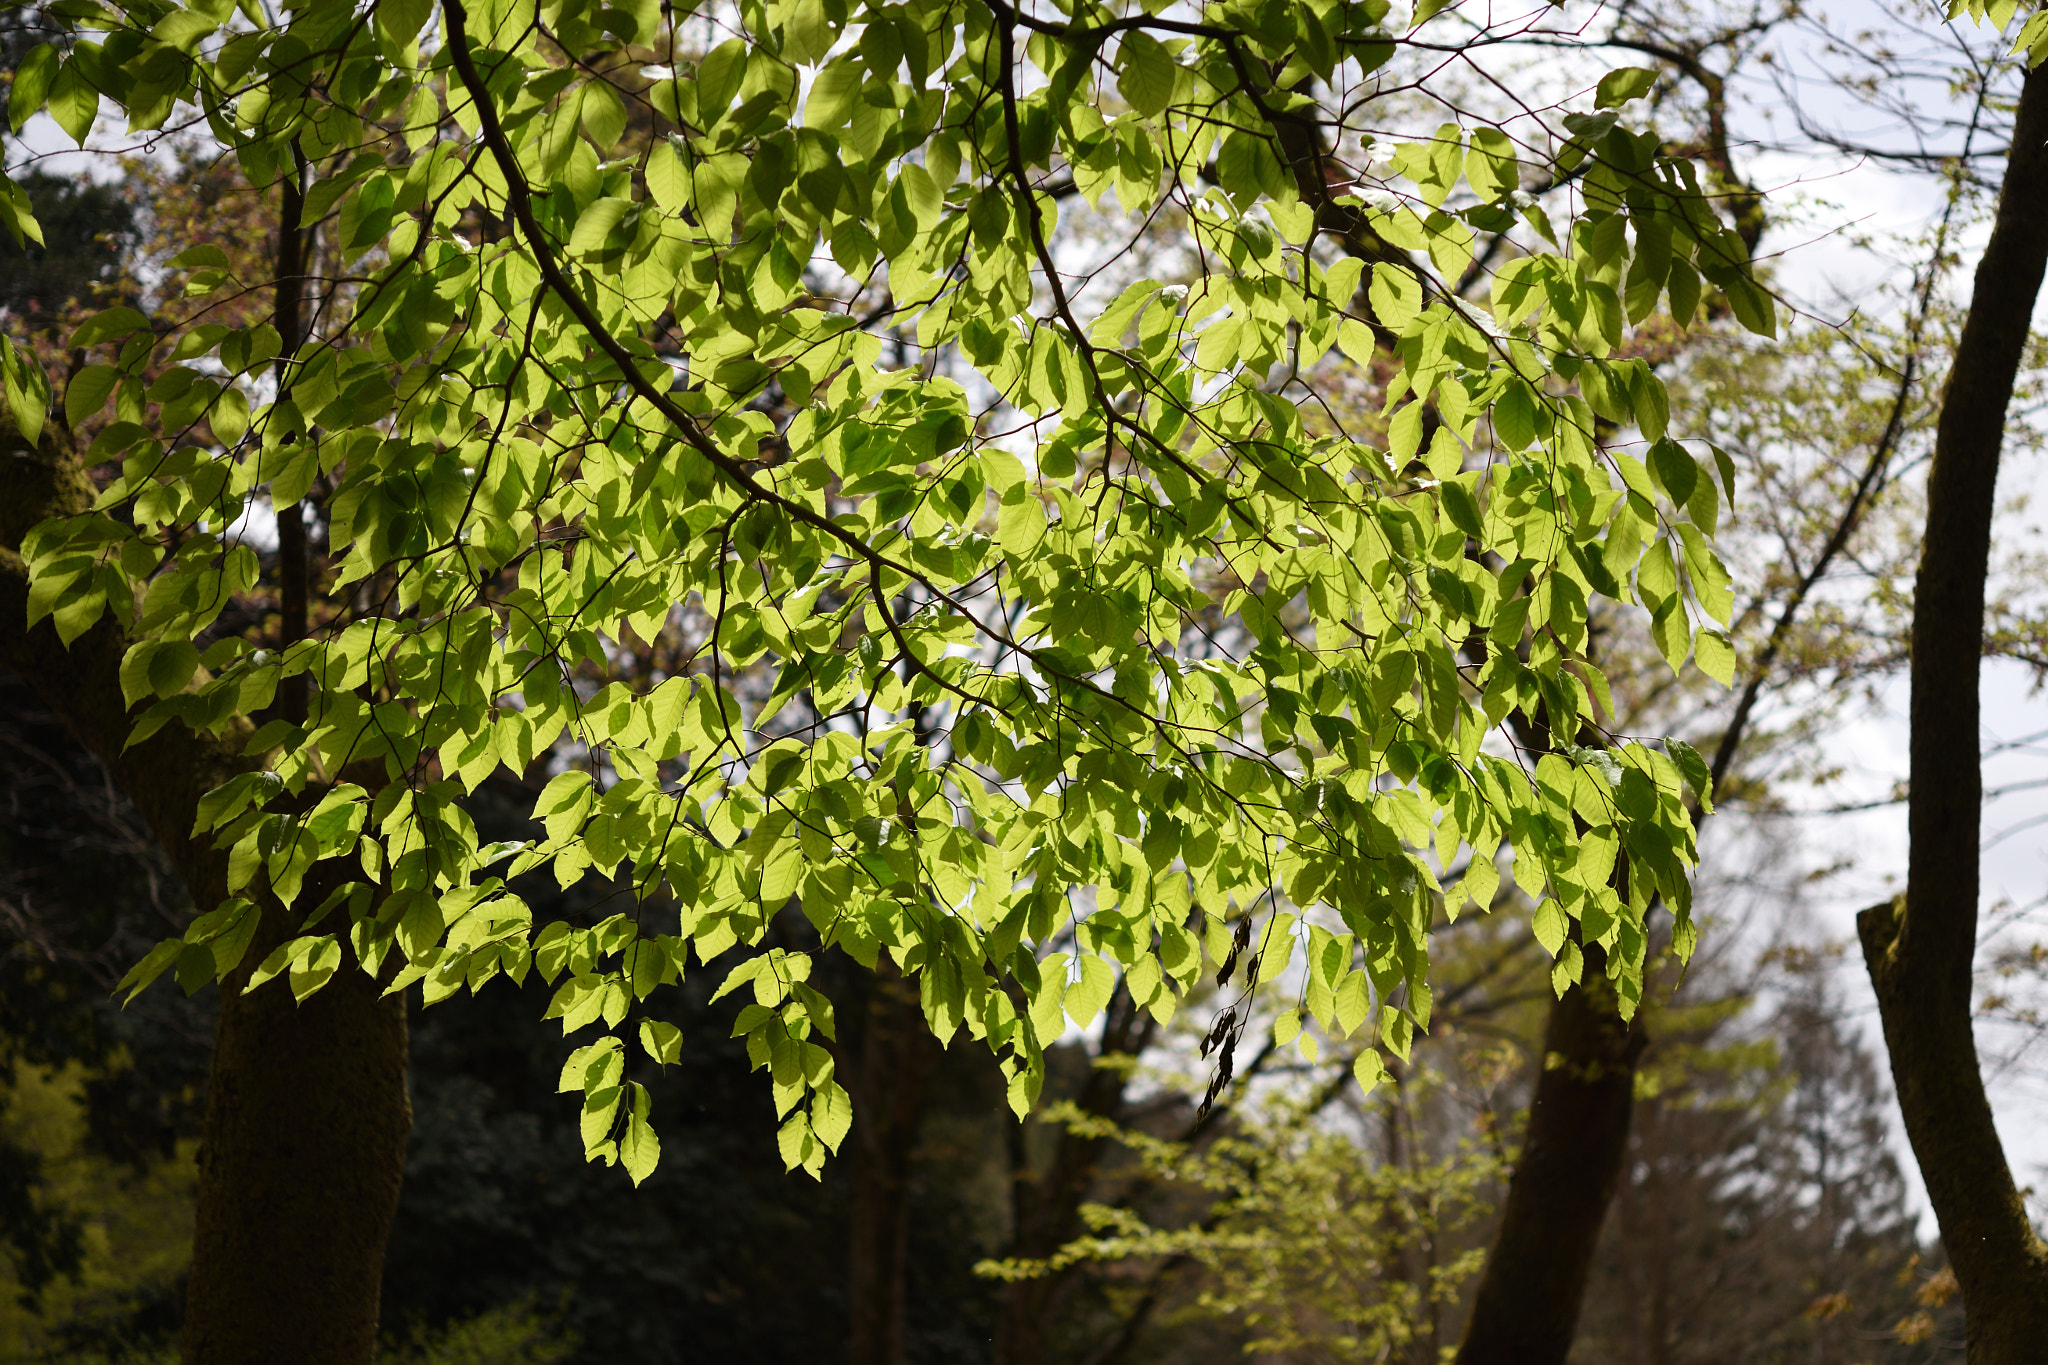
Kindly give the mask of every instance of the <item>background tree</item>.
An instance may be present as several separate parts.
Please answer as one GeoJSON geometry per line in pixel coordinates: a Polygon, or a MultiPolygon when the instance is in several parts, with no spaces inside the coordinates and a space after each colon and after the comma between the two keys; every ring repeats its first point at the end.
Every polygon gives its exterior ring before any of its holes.
{"type": "Polygon", "coordinates": [[[1979,761],[1979,688],[1995,489],[2009,406],[2048,256],[2048,230],[2034,210],[2048,186],[2048,81],[2037,65],[2048,46],[2048,16],[2032,16],[2015,45],[2027,58],[1998,211],[1975,281],[1945,393],[1927,489],[1926,528],[1913,602],[1910,851],[1905,895],[1859,916],[1859,933],[1881,1013],[1902,1113],[1960,1285],[1972,1361],[2018,1361],[2036,1352],[2048,1319],[2048,1250],[2029,1218],[1995,1129],[1978,1064],[1972,1025],[1973,963],[1977,949],[1982,783],[1979,761]]]}

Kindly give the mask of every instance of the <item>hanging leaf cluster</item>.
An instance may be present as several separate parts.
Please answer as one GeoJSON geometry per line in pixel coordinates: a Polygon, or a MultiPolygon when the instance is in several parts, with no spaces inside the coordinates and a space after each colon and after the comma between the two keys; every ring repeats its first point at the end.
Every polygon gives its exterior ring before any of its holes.
{"type": "MultiPolygon", "coordinates": [[[[785,1160],[815,1173],[849,1130],[829,1002],[808,983],[819,946],[914,975],[932,1031],[990,1047],[1020,1115],[1039,1097],[1045,1048],[1123,989],[1164,1018],[1207,971],[1271,984],[1295,970],[1308,1019],[1403,1054],[1428,1020],[1431,921],[1522,888],[1563,991],[1597,944],[1627,1006],[1639,999],[1652,904],[1668,906],[1689,951],[1690,790],[1704,800],[1705,767],[1685,745],[1608,734],[1606,682],[1586,654],[1596,612],[1640,606],[1669,662],[1728,676],[1730,584],[1712,546],[1721,481],[1672,437],[1665,389],[1633,339],[1719,309],[1767,333],[1773,307],[1692,168],[1624,118],[1651,73],[1614,72],[1587,113],[1397,135],[1372,129],[1383,72],[1431,33],[1474,34],[1455,8],[1391,32],[1385,0],[1226,0],[1194,9],[835,0],[663,6],[648,0],[303,0],[277,16],[222,0],[58,0],[72,34],[22,64],[9,111],[16,127],[43,110],[82,141],[103,97],[136,132],[189,124],[262,189],[291,180],[332,264],[316,326],[302,343],[212,319],[213,304],[271,287],[201,241],[170,263],[183,299],[85,322],[60,418],[112,473],[95,509],[29,535],[34,611],[70,640],[110,611],[133,641],[121,674],[137,728],[243,726],[264,765],[207,798],[198,830],[229,850],[233,898],[135,968],[131,991],[172,970],[191,987],[240,969],[261,915],[294,929],[247,983],[306,995],[346,969],[440,1000],[499,975],[544,977],[566,1032],[603,1027],[564,1067],[591,1152],[644,1179],[659,1150],[635,1068],[672,1062],[684,1044],[656,992],[721,957],[750,1056],[771,1075],[785,1160]],[[317,517],[329,559],[303,640],[219,627],[224,605],[270,591],[256,519],[297,504],[317,517]],[[464,800],[488,776],[551,763],[529,843],[481,846],[464,800]],[[510,884],[537,870],[624,885],[623,910],[595,924],[538,923],[510,884]],[[303,723],[273,709],[289,678],[308,694],[303,723]],[[800,911],[812,950],[770,927],[800,911]],[[1367,381],[1372,411],[1325,400],[1367,381]]],[[[10,350],[7,397],[24,428],[42,419],[47,383],[10,350]]]]}

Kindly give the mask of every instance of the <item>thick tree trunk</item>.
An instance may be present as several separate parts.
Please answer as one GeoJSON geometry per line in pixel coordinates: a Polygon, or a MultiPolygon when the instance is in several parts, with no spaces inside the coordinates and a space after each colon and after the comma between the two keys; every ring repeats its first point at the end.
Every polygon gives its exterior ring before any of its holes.
{"type": "Polygon", "coordinates": [[[941,1048],[926,1027],[915,981],[904,978],[884,959],[878,964],[863,1016],[858,1073],[849,1078],[855,1110],[850,1241],[850,1358],[853,1365],[901,1365],[904,1356],[911,1171],[927,1084],[941,1048]]]}
{"type": "MultiPolygon", "coordinates": [[[[194,1258],[188,1289],[185,1359],[198,1365],[250,1365],[279,1361],[360,1365],[373,1357],[384,1242],[395,1211],[409,1125],[402,1007],[377,1000],[375,982],[346,971],[302,1009],[278,983],[251,997],[225,992],[202,1143],[194,1258]]],[[[125,748],[132,721],[117,682],[124,642],[116,624],[105,618],[65,649],[48,619],[27,630],[27,572],[16,550],[26,529],[47,516],[82,511],[93,495],[80,463],[53,430],[32,450],[9,422],[0,431],[0,660],[32,686],[107,769],[162,843],[197,905],[209,909],[225,895],[226,854],[190,834],[200,796],[252,761],[237,752],[246,727],[222,743],[171,724],[141,744],[125,748]]],[[[280,914],[272,914],[250,950],[244,971],[286,932],[280,914]]]]}
{"type": "Polygon", "coordinates": [[[1909,865],[1905,896],[1859,915],[1859,937],[1877,998],[1902,1116],[1966,1306],[1967,1359],[1974,1365],[2040,1360],[2048,1344],[2048,1248],[2033,1230],[2003,1151],[1980,1075],[1970,1013],[1980,884],[1979,676],[1991,525],[2004,424],[2048,255],[2048,71],[2029,72],[2017,110],[2009,164],[1992,235],[1977,270],[1968,318],[1958,341],[1929,476],[1926,529],[1916,589],[1911,658],[1909,865]]]}
{"type": "Polygon", "coordinates": [[[399,1198],[411,1114],[406,1089],[407,1034],[404,998],[379,999],[380,984],[351,965],[300,1006],[280,982],[244,997],[238,987],[268,939],[284,939],[283,927],[261,936],[223,998],[207,1101],[183,1350],[187,1365],[253,1365],[257,1362],[367,1362],[374,1356],[384,1252],[399,1198]]]}
{"type": "Polygon", "coordinates": [[[1595,946],[1586,948],[1584,984],[1573,987],[1552,1006],[1543,1044],[1544,1054],[1520,1157],[1512,1175],[1497,1238],[1489,1255],[1457,1358],[1459,1365],[1561,1365],[1568,1355],[1600,1230],[1620,1176],[1628,1136],[1636,1065],[1647,1039],[1639,1016],[1633,1029],[1621,1020],[1613,991],[1606,980],[1604,954],[1595,946]]]}

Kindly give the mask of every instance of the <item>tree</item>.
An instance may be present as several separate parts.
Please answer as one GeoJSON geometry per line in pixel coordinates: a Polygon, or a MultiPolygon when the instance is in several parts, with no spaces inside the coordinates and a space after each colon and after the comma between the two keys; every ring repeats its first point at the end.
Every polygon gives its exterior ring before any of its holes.
{"type": "MultiPolygon", "coordinates": [[[[1137,1257],[1157,1267],[1143,1282],[1134,1321],[1140,1326],[1174,1270],[1197,1270],[1201,1276],[1192,1311],[1244,1336],[1239,1349],[1275,1360],[1442,1358],[1429,1340],[1432,1323],[1483,1258],[1483,1249],[1468,1246],[1418,1275],[1410,1273],[1416,1252],[1435,1252],[1487,1207],[1483,1191],[1497,1173],[1493,1160],[1462,1153],[1441,1161],[1361,1163],[1350,1135],[1319,1123],[1311,1110],[1281,1102],[1258,1114],[1242,1132],[1192,1147],[1125,1130],[1065,1107],[1067,1123],[1132,1149],[1147,1180],[1193,1196],[1198,1215],[1177,1228],[1161,1228],[1134,1209],[1092,1204],[1086,1209],[1091,1235],[1073,1240],[1048,1261],[1006,1261],[985,1269],[1001,1275],[1040,1278],[1051,1269],[1085,1260],[1113,1264],[1137,1257]]],[[[1087,1359],[1120,1360],[1135,1333],[1124,1332],[1087,1359]]]]}
{"type": "Polygon", "coordinates": [[[1491,1100],[1514,1094],[1519,1049],[1485,1030],[1540,1034],[1551,991],[1549,967],[1518,912],[1496,909],[1494,918],[1436,926],[1434,967],[1441,989],[1429,1034],[1369,1092],[1349,1083],[1357,1047],[1292,1034],[1284,1009],[1263,1010],[1259,1024],[1281,1024],[1247,1063],[1229,1101],[1199,1118],[1175,1059],[1195,1060],[1192,1025],[1151,1065],[1119,1122],[1106,1119],[1084,1094],[1055,1104],[1041,1120],[1062,1127],[1061,1149],[1085,1142],[1104,1148],[1076,1202],[1069,1239],[1042,1254],[1021,1238],[977,1272],[1015,1285],[1040,1284],[1039,1301],[1060,1307],[1040,1336],[1061,1343],[1039,1357],[1118,1365],[1144,1360],[1232,1358],[1254,1341],[1275,1359],[1319,1359],[1358,1353],[1394,1360],[1435,1361],[1462,1326],[1461,1293],[1484,1261],[1487,1227],[1507,1162],[1507,1138],[1491,1100]]]}
{"type": "Polygon", "coordinates": [[[1900,1108],[1962,1296],[1971,1362],[2019,1361],[2036,1355],[2048,1325],[2048,1247],[2031,1224],[1997,1135],[1980,1073],[1972,1026],[1972,990],[1980,882],[1979,671],[1985,648],[1985,601],[1995,489],[2011,399],[2048,257],[2048,228],[2036,210],[2048,188],[2048,79],[2038,64],[2048,52],[2048,15],[2034,14],[2021,29],[2014,50],[2026,53],[2027,70],[2014,114],[2009,157],[1990,239],[1980,260],[1943,401],[1928,481],[1925,533],[1913,602],[1908,874],[1903,898],[1865,910],[1857,921],[1865,960],[1877,997],[1900,1108]]]}
{"type": "Polygon", "coordinates": [[[1781,940],[1755,961],[1736,961],[1688,974],[1683,996],[1663,1015],[1657,1056],[1648,1068],[1630,1144],[1628,1170],[1602,1240],[1575,1359],[1622,1362],[1919,1360],[1928,1356],[1905,1321],[1917,1316],[1915,1272],[1922,1251],[1887,1131],[1889,1098],[1879,1080],[1875,1050],[1857,1040],[1829,978],[1833,954],[1781,940]],[[1757,991],[1782,998],[1770,1016],[1754,1018],[1757,991]]]}
{"type": "MultiPolygon", "coordinates": [[[[347,983],[332,1001],[304,1011],[247,998],[222,1003],[202,1142],[199,1212],[186,1324],[196,1358],[249,1358],[303,1332],[309,1359],[365,1356],[375,1340],[377,1274],[404,1151],[403,1017],[365,981],[347,983]],[[291,1314],[279,1313],[272,1295],[286,1289],[304,1293],[291,1314]],[[304,1179],[308,1168],[333,1172],[324,1183],[304,1179]],[[325,1327],[293,1327],[308,1316],[325,1327]]],[[[123,748],[129,725],[117,678],[122,644],[111,622],[62,646],[54,629],[22,630],[28,614],[26,573],[5,579],[8,658],[126,790],[195,898],[225,888],[228,858],[189,833],[204,793],[242,767],[231,747],[182,730],[123,748]]],[[[75,458],[55,452],[55,440],[24,450],[17,437],[6,450],[4,501],[11,515],[88,506],[91,491],[75,458]]],[[[21,564],[10,550],[0,567],[21,564]]]]}
{"type": "MultiPolygon", "coordinates": [[[[1469,869],[1448,896],[1490,906],[1507,847],[1563,986],[1605,979],[1624,1017],[1639,1000],[1650,905],[1668,905],[1689,948],[1690,789],[1704,796],[1708,768],[1687,746],[1621,737],[1520,755],[1508,719],[1579,737],[1605,687],[1585,653],[1590,608],[1640,602],[1666,660],[1728,675],[1729,582],[1711,547],[1720,477],[1671,440],[1662,381],[1616,351],[1666,294],[1682,326],[1710,288],[1753,330],[1771,330],[1774,310],[1692,166],[1620,121],[1652,73],[1610,72],[1590,114],[1449,123],[1410,141],[1368,127],[1385,66],[1454,32],[1465,62],[1508,37],[1447,11],[1388,28],[1385,4],[1217,6],[1201,16],[789,3],[700,13],[738,35],[697,54],[659,8],[316,2],[276,21],[214,8],[58,7],[68,32],[24,58],[9,100],[16,125],[43,108],[80,139],[103,95],[138,129],[200,125],[280,207],[270,279],[247,280],[213,242],[175,257],[189,302],[102,312],[79,329],[59,417],[29,352],[7,349],[8,400],[36,477],[9,505],[48,519],[9,529],[10,661],[66,689],[65,716],[134,795],[206,912],[130,977],[226,981],[187,1341],[196,1358],[298,1350],[260,1310],[298,1265],[264,1238],[321,1217],[260,1177],[248,1096],[290,1108],[310,1085],[344,1110],[356,1155],[318,1162],[350,1202],[349,1285],[380,1251],[402,1132],[403,999],[540,973],[567,1032],[605,1025],[565,1066],[589,1153],[644,1180],[660,1154],[641,1071],[682,1046],[656,995],[696,959],[750,947],[720,988],[753,995],[737,1024],[772,1081],[786,1163],[816,1173],[853,1120],[812,949],[767,940],[793,896],[824,947],[902,971],[941,1041],[966,1031],[996,1053],[1018,1113],[1037,1098],[1046,1043],[1121,991],[1162,1017],[1209,960],[1247,992],[1305,950],[1315,1022],[1403,1055],[1430,1015],[1427,930],[1443,866],[1469,869]],[[1055,174],[1125,238],[1161,212],[1183,225],[1189,286],[1139,280],[1097,297],[1065,261],[1055,174]],[[1384,444],[1302,425],[1331,350],[1388,365],[1384,444]],[[553,749],[557,770],[535,807],[547,838],[483,847],[463,798],[501,764],[520,771],[553,749]],[[594,926],[538,925],[505,880],[538,867],[627,878],[627,908],[594,926]],[[1574,192],[1562,233],[1522,185],[1524,157],[1574,192]],[[1493,238],[1491,316],[1459,294],[1481,231],[1493,238]],[[274,298],[269,322],[212,320],[254,288],[274,298]],[[1599,422],[1634,425],[1646,460],[1596,441],[1599,422]],[[1208,645],[1221,620],[1242,626],[1241,656],[1208,645]],[[231,631],[223,609],[254,597],[266,612],[231,631]],[[741,706],[740,672],[771,681],[759,705],[741,706]],[[916,351],[884,365],[884,321],[916,351]],[[1346,927],[1295,929],[1318,903],[1346,927]],[[684,646],[678,602],[710,624],[684,646]]],[[[310,1311],[330,1359],[366,1348],[375,1279],[310,1311]]],[[[1227,1077],[1240,1011],[1217,1024],[1227,1077]]]]}

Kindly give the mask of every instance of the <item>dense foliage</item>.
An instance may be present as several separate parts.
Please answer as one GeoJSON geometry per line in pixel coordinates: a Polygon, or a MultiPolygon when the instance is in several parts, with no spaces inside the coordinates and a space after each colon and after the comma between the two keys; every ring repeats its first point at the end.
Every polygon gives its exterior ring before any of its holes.
{"type": "MultiPolygon", "coordinates": [[[[1596,110],[1380,141],[1371,116],[1396,50],[1457,42],[1475,62],[1491,32],[1451,10],[1389,25],[1385,3],[1210,5],[1198,19],[1081,5],[1048,17],[990,5],[787,3],[688,13],[641,6],[309,2],[275,20],[224,4],[59,2],[69,33],[25,58],[10,96],[15,126],[44,109],[81,141],[104,95],[140,130],[201,123],[257,186],[279,185],[287,226],[332,222],[321,306],[297,328],[299,277],[247,279],[209,242],[178,255],[187,304],[100,312],[68,340],[84,356],[53,419],[119,470],[92,513],[43,525],[24,542],[37,613],[70,638],[111,610],[133,637],[122,680],[143,721],[231,732],[278,702],[244,747],[264,762],[204,803],[239,893],[145,960],[132,985],[174,969],[190,989],[236,968],[264,913],[305,917],[251,979],[311,993],[352,961],[434,1001],[503,973],[546,977],[565,1030],[605,1024],[561,1075],[584,1099],[587,1149],[643,1179],[659,1151],[629,1055],[673,1063],[683,1043],[653,993],[698,959],[752,946],[793,896],[828,945],[915,973],[933,1031],[986,1039],[1021,1113],[1038,1097],[1046,1044],[1098,1014],[1117,980],[1163,1017],[1209,961],[1248,988],[1304,956],[1303,1016],[1403,1054],[1430,1016],[1427,929],[1436,900],[1491,906],[1507,849],[1562,992],[1596,944],[1627,1008],[1639,999],[1650,906],[1669,905],[1688,948],[1692,817],[1706,768],[1687,747],[1601,733],[1606,683],[1584,654],[1593,604],[1640,602],[1666,659],[1728,676],[1730,584],[1715,555],[1716,473],[1667,438],[1664,385],[1628,345],[1665,296],[1682,326],[1716,289],[1745,325],[1768,332],[1773,309],[1694,171],[1621,117],[1653,76],[1625,68],[1600,81],[1596,110]],[[253,525],[312,512],[333,566],[266,644],[210,627],[259,577],[253,525]],[[537,801],[546,838],[481,847],[461,797],[502,764],[521,770],[567,735],[568,762],[537,801]],[[538,867],[627,878],[630,904],[593,927],[538,923],[504,880],[538,867]],[[1134,235],[1165,215],[1184,233],[1172,282],[1077,272],[1079,232],[1134,235]],[[1396,363],[1380,415],[1323,403],[1329,356],[1396,363]],[[216,321],[275,283],[275,317],[216,321]],[[1570,188],[1558,224],[1525,186],[1570,188]],[[773,683],[743,705],[734,679],[748,671],[773,683]],[[1463,296],[1491,271],[1490,314],[1463,296]]],[[[753,994],[737,1025],[773,1079],[786,1162],[816,1172],[850,1122],[810,955],[772,947],[740,958],[721,989],[753,994]]],[[[8,398],[24,430],[41,426],[46,382],[26,350],[8,350],[8,398]]]]}

